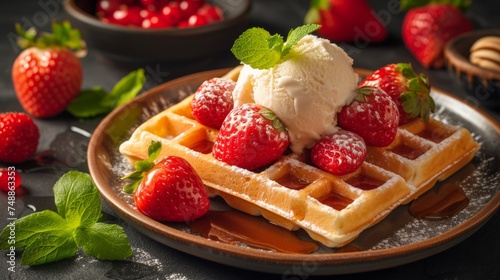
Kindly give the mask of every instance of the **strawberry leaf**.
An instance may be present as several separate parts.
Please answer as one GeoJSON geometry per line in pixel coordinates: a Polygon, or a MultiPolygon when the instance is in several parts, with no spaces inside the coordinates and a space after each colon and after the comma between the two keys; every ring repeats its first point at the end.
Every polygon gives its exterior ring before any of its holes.
{"type": "Polygon", "coordinates": [[[148,158],[141,161],[137,161],[134,166],[136,170],[129,174],[122,177],[121,180],[129,179],[131,183],[127,184],[122,188],[125,193],[131,194],[136,191],[145,175],[153,168],[155,164],[154,161],[158,156],[161,151],[161,146],[162,146],[161,142],[157,141],[152,141],[148,147],[148,158]]]}
{"type": "Polygon", "coordinates": [[[36,29],[30,28],[26,31],[23,30],[20,24],[16,24],[15,29],[19,36],[18,41],[18,45],[23,49],[30,47],[46,48],[55,47],[62,47],[71,50],[80,58],[86,55],[86,45],[84,40],[82,40],[80,32],[76,29],[73,29],[69,21],[58,22],[54,21],[52,24],[52,33],[44,32],[37,39],[37,34],[36,29]]]}

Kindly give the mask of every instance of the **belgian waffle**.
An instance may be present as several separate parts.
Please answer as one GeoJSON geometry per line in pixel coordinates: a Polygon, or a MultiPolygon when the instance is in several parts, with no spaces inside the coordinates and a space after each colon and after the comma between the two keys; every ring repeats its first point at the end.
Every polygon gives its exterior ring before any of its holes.
{"type": "Polygon", "coordinates": [[[478,150],[479,146],[473,139],[470,133],[467,129],[446,124],[435,119],[430,118],[428,122],[424,122],[419,119],[399,127],[397,135],[394,141],[388,146],[383,148],[375,147],[368,147],[367,161],[398,174],[404,178],[407,183],[414,186],[417,191],[405,202],[409,202],[434,186],[437,181],[441,181],[447,178],[461,168],[470,161],[478,150]]]}
{"type": "MultiPolygon", "coordinates": [[[[462,149],[461,139],[453,140],[454,147],[450,148],[446,145],[450,140],[443,140],[435,147],[427,140],[416,140],[414,133],[418,133],[422,124],[405,126],[399,129],[397,140],[402,143],[410,139],[414,142],[418,142],[427,147],[426,152],[445,150],[434,156],[428,156],[428,162],[432,163],[430,167],[423,166],[413,167],[413,161],[405,161],[388,149],[370,149],[370,158],[372,162],[365,161],[359,169],[352,173],[341,176],[335,176],[315,168],[305,156],[291,153],[285,155],[268,167],[258,171],[250,171],[218,161],[211,154],[211,146],[217,137],[218,131],[200,124],[193,117],[191,111],[192,95],[182,101],[151,118],[135,130],[131,137],[120,146],[120,152],[129,159],[131,163],[147,158],[147,148],[152,141],[162,141],[162,148],[159,158],[169,155],[183,157],[194,167],[204,182],[210,194],[221,196],[231,207],[253,215],[261,215],[267,219],[290,230],[303,229],[314,239],[330,247],[339,247],[348,243],[358,236],[360,232],[381,220],[395,208],[403,203],[407,202],[432,185],[435,180],[448,176],[466,163],[473,155],[472,150],[458,162],[452,160],[452,166],[447,165],[443,168],[435,168],[434,161],[448,158],[448,152],[457,152],[462,149]],[[385,158],[376,160],[376,154],[385,158]],[[424,176],[415,176],[422,173],[431,174],[424,176]],[[418,168],[425,168],[423,173],[418,168]],[[380,167],[387,165],[391,168],[380,167]]],[[[455,135],[458,131],[433,120],[429,123],[447,131],[446,136],[455,135]]],[[[233,79],[237,78],[238,68],[225,75],[233,79]]]]}

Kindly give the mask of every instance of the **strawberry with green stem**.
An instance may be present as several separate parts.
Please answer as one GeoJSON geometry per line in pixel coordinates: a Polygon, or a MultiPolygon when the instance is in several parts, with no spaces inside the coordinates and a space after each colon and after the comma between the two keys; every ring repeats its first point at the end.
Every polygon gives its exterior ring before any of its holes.
{"type": "Polygon", "coordinates": [[[85,56],[85,45],[78,30],[72,28],[69,22],[53,22],[52,27],[52,33],[44,33],[39,36],[34,28],[23,30],[20,24],[16,24],[16,30],[19,35],[18,44],[23,50],[16,59],[12,67],[12,80],[18,98],[25,111],[37,118],[46,118],[55,116],[65,110],[68,105],[79,93],[83,78],[82,66],[79,57],[85,56]]]}
{"type": "Polygon", "coordinates": [[[144,160],[136,162],[135,166],[136,170],[121,179],[130,179],[132,182],[124,186],[124,192],[134,194],[134,199],[137,210],[154,220],[176,222],[190,221],[198,218],[206,214],[209,210],[210,202],[202,180],[190,164],[182,158],[174,156],[167,156],[158,162],[155,161],[161,150],[161,143],[153,141],[148,148],[148,158],[144,160]]]}
{"type": "Polygon", "coordinates": [[[435,104],[433,99],[430,94],[430,85],[427,77],[423,73],[417,74],[409,63],[399,63],[397,64],[390,64],[380,68],[364,79],[359,85],[359,87],[366,86],[378,87],[387,93],[398,106],[399,114],[400,112],[399,125],[407,123],[416,118],[420,118],[424,121],[428,120],[431,112],[435,111],[435,104]]]}

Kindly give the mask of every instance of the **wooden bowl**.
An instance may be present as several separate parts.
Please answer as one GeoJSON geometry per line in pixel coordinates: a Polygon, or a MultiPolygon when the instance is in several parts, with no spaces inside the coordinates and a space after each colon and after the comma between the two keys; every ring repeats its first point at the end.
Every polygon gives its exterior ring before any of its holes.
{"type": "Polygon", "coordinates": [[[460,35],[449,42],[445,48],[445,57],[447,66],[451,73],[455,75],[464,85],[469,94],[479,103],[489,107],[500,107],[500,72],[493,71],[485,69],[471,63],[469,59],[471,46],[479,39],[486,36],[500,36],[500,29],[491,29],[487,30],[479,30],[460,35]]]}

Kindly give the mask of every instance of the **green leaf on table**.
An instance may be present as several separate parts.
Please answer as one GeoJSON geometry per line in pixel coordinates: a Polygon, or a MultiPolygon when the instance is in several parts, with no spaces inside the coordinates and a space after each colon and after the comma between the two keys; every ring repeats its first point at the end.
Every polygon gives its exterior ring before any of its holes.
{"type": "Polygon", "coordinates": [[[113,108],[109,106],[105,106],[101,105],[101,100],[108,94],[101,86],[97,86],[92,88],[83,90],[80,92],[78,97],[70,103],[67,109],[71,114],[77,117],[83,118],[92,117],[110,112],[113,108]]]}
{"type": "MultiPolygon", "coordinates": [[[[68,228],[66,220],[55,212],[49,210],[45,210],[40,212],[36,212],[18,219],[14,222],[15,230],[15,246],[20,248],[27,246],[36,241],[43,235],[53,235],[54,232],[57,232],[61,229],[68,228]]],[[[0,234],[0,249],[5,250],[9,248],[11,244],[9,241],[10,227],[7,226],[0,234]]]]}
{"type": "Polygon", "coordinates": [[[64,174],[55,184],[53,190],[58,213],[48,210],[33,213],[18,219],[7,225],[0,233],[0,250],[11,250],[12,245],[17,249],[24,249],[21,260],[21,265],[38,265],[52,262],[76,256],[78,247],[82,247],[90,255],[100,259],[122,259],[131,255],[132,251],[128,239],[120,225],[102,223],[97,221],[101,216],[101,200],[97,189],[89,174],[76,171],[71,171],[64,174]],[[15,239],[11,238],[11,231],[15,229],[15,239]]]}
{"type": "Polygon", "coordinates": [[[96,223],[90,227],[84,228],[80,228],[75,231],[75,238],[78,245],[88,254],[102,260],[117,260],[129,257],[132,253],[127,237],[124,231],[120,226],[114,224],[96,223]],[[102,249],[106,247],[106,251],[102,249]]]}
{"type": "Polygon", "coordinates": [[[34,266],[57,261],[76,256],[78,248],[75,241],[71,230],[65,229],[59,229],[61,230],[48,232],[38,237],[35,242],[30,243],[30,245],[26,246],[21,258],[21,265],[27,265],[34,266]]]}
{"type": "Polygon", "coordinates": [[[102,207],[99,193],[89,174],[76,171],[69,171],[62,176],[55,184],[53,188],[54,191],[55,203],[59,213],[71,225],[75,224],[82,227],[90,226],[97,222],[101,215],[101,209],[102,207]]]}
{"type": "Polygon", "coordinates": [[[109,113],[115,108],[131,100],[139,94],[145,84],[146,78],[144,69],[140,68],[130,73],[117,82],[110,92],[106,92],[102,87],[95,87],[88,89],[82,90],[78,96],[70,103],[67,109],[74,117],[85,118],[92,117],[109,113]]]}
{"type": "Polygon", "coordinates": [[[127,102],[135,97],[142,89],[145,82],[145,72],[142,68],[137,70],[130,73],[121,79],[105,97],[101,101],[101,105],[106,106],[116,107],[121,105],[127,102]]]}

